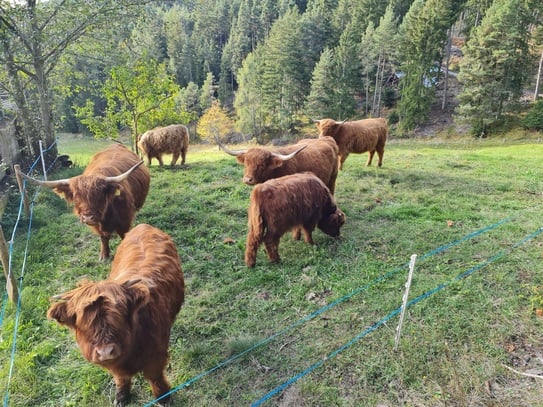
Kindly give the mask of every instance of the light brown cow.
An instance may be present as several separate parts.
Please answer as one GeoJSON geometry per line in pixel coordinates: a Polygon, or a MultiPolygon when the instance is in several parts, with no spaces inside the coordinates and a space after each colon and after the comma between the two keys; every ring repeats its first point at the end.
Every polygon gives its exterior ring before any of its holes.
{"type": "Polygon", "coordinates": [[[81,222],[87,224],[101,238],[100,260],[104,260],[110,257],[109,241],[113,233],[117,233],[122,239],[130,228],[136,213],[143,205],[149,190],[150,180],[149,172],[137,155],[121,144],[114,144],[93,156],[82,174],[71,178],[52,181],[44,181],[33,179],[20,172],[23,177],[32,182],[52,189],[69,204],[73,204],[75,213],[79,218],[81,222]]]}
{"type": "Polygon", "coordinates": [[[250,197],[250,205],[248,211],[248,230],[245,255],[245,262],[249,268],[255,266],[258,247],[264,242],[266,252],[270,261],[275,262],[279,261],[278,247],[281,236],[291,229],[295,240],[300,239],[300,230],[303,231],[305,243],[313,244],[312,233],[316,226],[328,235],[335,237],[339,236],[341,228],[345,222],[345,214],[336,205],[334,199],[326,185],[312,173],[307,172],[289,175],[269,180],[254,187],[250,197]]]}
{"type": "Polygon", "coordinates": [[[47,316],[72,330],[83,356],[89,361],[106,369],[113,375],[116,385],[115,406],[123,406],[129,401],[132,377],[140,371],[152,387],[153,395],[163,403],[169,400],[170,385],[164,373],[168,359],[168,348],[171,328],[184,300],[184,281],[181,264],[175,244],[167,234],[149,225],[140,224],[127,233],[116,252],[109,277],[105,280],[95,282],[83,280],[77,288],[52,298],[58,301],[50,306],[47,316]]]}
{"type": "Polygon", "coordinates": [[[296,144],[272,150],[259,147],[255,147],[244,150],[233,151],[220,144],[224,151],[231,155],[236,156],[238,162],[244,165],[243,182],[249,185],[253,185],[264,182],[270,179],[301,172],[310,171],[323,181],[333,195],[335,191],[335,185],[338,172],[337,164],[338,158],[338,147],[334,139],[327,136],[315,139],[302,139],[296,144]]]}
{"type": "Polygon", "coordinates": [[[138,147],[144,156],[146,154],[148,161],[148,166],[151,166],[152,158],[156,158],[159,162],[159,166],[163,166],[163,162],[162,158],[163,154],[172,154],[171,166],[174,167],[180,155],[181,157],[181,165],[185,165],[186,156],[189,145],[189,132],[187,126],[179,125],[171,125],[163,127],[157,127],[144,133],[138,140],[138,147]]]}
{"type": "Polygon", "coordinates": [[[334,138],[339,148],[339,168],[342,169],[344,161],[346,160],[350,153],[360,153],[369,152],[369,157],[366,165],[370,166],[374,155],[376,151],[378,155],[378,167],[382,166],[384,151],[388,135],[388,129],[387,120],[383,118],[374,118],[355,121],[346,121],[340,122],[330,119],[315,120],[316,125],[320,132],[320,137],[324,137],[328,136],[334,138]]]}

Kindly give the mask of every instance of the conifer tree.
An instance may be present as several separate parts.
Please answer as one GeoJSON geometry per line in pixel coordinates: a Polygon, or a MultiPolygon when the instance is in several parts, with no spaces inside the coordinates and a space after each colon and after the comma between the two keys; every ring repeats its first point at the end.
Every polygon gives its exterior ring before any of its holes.
{"type": "Polygon", "coordinates": [[[400,84],[400,94],[401,98],[398,104],[398,110],[400,117],[399,128],[405,131],[411,130],[425,120],[435,96],[435,91],[440,75],[441,62],[443,58],[443,50],[447,40],[447,31],[456,20],[464,0],[415,0],[404,19],[400,28],[401,69],[404,75],[400,84]]]}
{"type": "Polygon", "coordinates": [[[530,32],[526,29],[533,15],[527,6],[527,2],[523,0],[496,0],[487,11],[480,25],[475,28],[470,39],[464,48],[464,57],[460,64],[460,72],[458,78],[463,85],[463,90],[459,97],[460,104],[457,109],[457,116],[461,121],[465,121],[471,124],[473,133],[479,136],[485,136],[492,125],[500,121],[504,114],[516,108],[529,72],[526,68],[530,61],[528,42],[530,32]]]}

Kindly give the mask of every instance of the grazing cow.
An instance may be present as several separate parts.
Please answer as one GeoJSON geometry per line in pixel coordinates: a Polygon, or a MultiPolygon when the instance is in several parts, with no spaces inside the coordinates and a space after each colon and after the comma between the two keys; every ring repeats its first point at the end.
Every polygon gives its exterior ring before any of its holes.
{"type": "Polygon", "coordinates": [[[386,119],[382,118],[374,118],[355,121],[346,121],[340,122],[330,119],[314,120],[320,132],[320,136],[330,136],[336,141],[339,148],[339,168],[342,169],[343,164],[350,153],[360,153],[369,152],[369,157],[366,165],[370,166],[374,155],[376,151],[378,155],[378,166],[382,167],[383,156],[388,133],[388,128],[386,119]]]}
{"type": "Polygon", "coordinates": [[[341,227],[345,222],[345,214],[336,205],[334,199],[326,185],[312,173],[306,172],[289,175],[264,182],[255,186],[250,197],[250,205],[248,211],[248,231],[245,255],[245,262],[249,268],[255,266],[257,250],[261,243],[265,243],[265,249],[270,261],[275,262],[279,261],[278,247],[281,236],[291,229],[295,240],[300,240],[300,228],[303,232],[305,242],[313,245],[312,232],[316,226],[328,235],[335,237],[339,236],[341,227]]]}
{"type": "Polygon", "coordinates": [[[327,136],[315,139],[302,139],[296,144],[280,148],[274,151],[259,147],[255,147],[244,150],[233,151],[220,144],[224,151],[231,155],[236,156],[238,162],[245,165],[243,182],[249,185],[253,185],[264,182],[270,179],[301,172],[310,171],[323,181],[333,195],[335,191],[335,185],[338,172],[337,164],[338,158],[338,147],[334,139],[327,136]]]}
{"type": "Polygon", "coordinates": [[[136,213],[143,205],[149,190],[150,178],[148,170],[138,156],[121,144],[114,144],[93,156],[82,174],[71,178],[52,181],[42,181],[31,178],[22,173],[21,175],[34,183],[51,188],[69,204],[73,204],[75,213],[79,218],[81,222],[87,224],[101,238],[100,260],[104,260],[110,257],[109,241],[113,233],[117,233],[122,239],[130,228],[136,213]]]}
{"type": "Polygon", "coordinates": [[[184,300],[184,280],[179,257],[175,244],[167,234],[147,224],[140,224],[127,233],[115,254],[109,277],[101,281],[82,281],[77,288],[52,298],[57,301],[51,305],[46,316],[71,329],[85,359],[106,369],[113,375],[116,385],[115,406],[123,406],[129,401],[132,377],[141,371],[151,386],[155,398],[161,398],[160,403],[169,402],[170,385],[164,373],[168,359],[168,348],[171,328],[184,300]]]}
{"type": "Polygon", "coordinates": [[[187,127],[183,125],[170,125],[165,127],[158,127],[148,131],[139,137],[137,144],[143,155],[146,155],[148,160],[148,166],[151,166],[152,158],[156,158],[159,162],[159,166],[163,166],[162,155],[168,153],[172,154],[171,166],[174,167],[181,154],[181,165],[185,164],[186,155],[189,145],[189,133],[187,127]]]}

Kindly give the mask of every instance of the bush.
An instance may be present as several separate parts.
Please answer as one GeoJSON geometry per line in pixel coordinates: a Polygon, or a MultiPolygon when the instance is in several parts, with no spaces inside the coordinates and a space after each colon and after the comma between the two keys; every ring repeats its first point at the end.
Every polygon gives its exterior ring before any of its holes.
{"type": "Polygon", "coordinates": [[[522,121],[523,126],[528,129],[543,130],[543,99],[539,99],[533,106],[526,116],[522,121]]]}

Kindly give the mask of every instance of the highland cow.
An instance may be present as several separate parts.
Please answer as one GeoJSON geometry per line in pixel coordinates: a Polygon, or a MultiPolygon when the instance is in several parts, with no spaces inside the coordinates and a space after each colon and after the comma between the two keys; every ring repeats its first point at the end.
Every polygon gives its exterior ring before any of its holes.
{"type": "Polygon", "coordinates": [[[148,170],[138,156],[121,144],[115,144],[95,154],[82,174],[71,178],[52,181],[37,180],[20,173],[23,177],[36,184],[51,188],[69,204],[73,204],[75,213],[79,218],[81,222],[86,224],[101,238],[100,260],[104,260],[110,257],[109,241],[115,231],[122,239],[130,228],[136,213],[143,205],[149,190],[150,178],[148,170]]]}
{"type": "Polygon", "coordinates": [[[369,157],[366,165],[370,166],[374,155],[376,151],[378,155],[378,167],[382,166],[384,151],[388,135],[388,128],[386,119],[382,118],[374,118],[355,121],[346,121],[340,122],[330,119],[315,120],[316,125],[320,132],[320,137],[332,137],[337,143],[339,150],[339,169],[343,169],[343,163],[351,153],[360,153],[369,152],[369,157]]]}
{"type": "Polygon", "coordinates": [[[95,282],[83,280],[77,288],[52,298],[57,302],[50,306],[46,316],[73,331],[81,352],[85,359],[106,369],[113,375],[116,386],[115,406],[124,406],[129,401],[132,377],[140,371],[151,386],[154,397],[165,403],[169,400],[170,385],[164,373],[167,365],[170,330],[184,300],[184,281],[181,264],[175,244],[167,234],[149,225],[140,224],[127,233],[116,252],[109,277],[105,280],[95,282]]]}
{"type": "Polygon", "coordinates": [[[270,261],[275,262],[279,261],[278,247],[281,236],[291,229],[294,240],[299,240],[301,231],[303,232],[305,243],[313,244],[312,232],[316,226],[328,235],[335,237],[339,236],[341,228],[345,222],[345,215],[336,205],[334,199],[327,186],[317,177],[313,173],[305,172],[272,179],[255,186],[250,197],[250,205],[248,211],[248,230],[245,255],[245,262],[249,268],[255,266],[258,247],[264,242],[266,252],[270,261]]]}
{"type": "Polygon", "coordinates": [[[148,131],[139,137],[137,145],[143,155],[147,155],[148,165],[150,168],[152,159],[155,158],[159,161],[159,166],[163,166],[162,156],[165,154],[172,154],[171,166],[174,167],[180,155],[181,157],[181,165],[185,165],[186,156],[189,145],[189,133],[187,127],[183,125],[171,125],[164,127],[158,127],[148,131]]]}
{"type": "Polygon", "coordinates": [[[335,185],[338,172],[337,162],[338,158],[338,147],[335,141],[328,136],[315,139],[302,139],[297,144],[291,145],[274,150],[259,147],[255,147],[244,150],[233,151],[220,144],[224,151],[231,155],[236,156],[238,162],[244,165],[243,182],[249,185],[253,185],[267,181],[267,180],[301,172],[310,171],[323,181],[333,195],[335,191],[335,185]]]}

